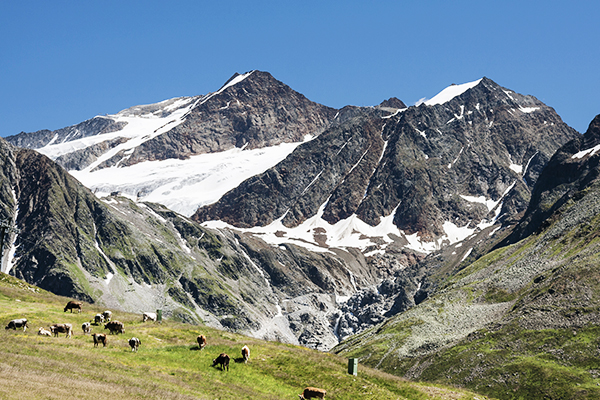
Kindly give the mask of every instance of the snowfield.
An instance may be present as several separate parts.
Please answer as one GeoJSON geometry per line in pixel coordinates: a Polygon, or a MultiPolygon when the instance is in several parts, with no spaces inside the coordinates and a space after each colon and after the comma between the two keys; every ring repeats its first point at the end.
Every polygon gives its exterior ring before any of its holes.
{"type": "Polygon", "coordinates": [[[69,171],[72,175],[99,197],[105,196],[118,191],[122,195],[134,200],[160,203],[185,216],[190,216],[201,206],[214,203],[230,190],[235,188],[245,180],[272,167],[287,157],[301,142],[287,143],[267,148],[248,150],[237,148],[222,152],[193,156],[186,160],[172,159],[157,161],[147,161],[130,166],[105,168],[91,172],[89,168],[82,171],[69,171]]]}

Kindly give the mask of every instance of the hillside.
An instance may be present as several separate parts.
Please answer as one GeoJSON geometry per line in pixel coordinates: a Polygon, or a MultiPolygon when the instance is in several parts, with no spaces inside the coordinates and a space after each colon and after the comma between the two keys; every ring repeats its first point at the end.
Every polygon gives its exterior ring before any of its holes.
{"type": "Polygon", "coordinates": [[[438,274],[431,277],[440,284],[435,294],[413,308],[375,327],[349,339],[334,349],[337,354],[360,358],[361,362],[404,377],[456,384],[499,398],[595,399],[600,397],[600,325],[600,271],[598,267],[600,248],[598,233],[600,229],[600,177],[598,146],[600,135],[600,117],[596,117],[585,135],[566,144],[552,157],[533,190],[532,201],[524,217],[513,233],[492,251],[474,262],[461,265],[448,274],[438,274]]]}
{"type": "MultiPolygon", "coordinates": [[[[94,348],[91,337],[82,333],[80,325],[105,309],[84,303],[82,314],[63,312],[63,307],[68,299],[53,295],[2,273],[0,279],[0,318],[4,323],[13,318],[28,317],[30,330],[24,331],[2,330],[0,345],[0,397],[7,399],[40,398],[51,399],[77,398],[82,399],[115,398],[148,399],[293,399],[308,385],[325,388],[328,400],[355,399],[357,395],[365,399],[482,399],[486,397],[462,390],[441,386],[414,383],[359,365],[359,376],[347,375],[346,359],[301,347],[262,341],[201,326],[193,326],[166,320],[161,323],[142,323],[140,315],[114,311],[113,319],[124,322],[127,332],[122,335],[110,335],[107,347],[94,348]],[[73,338],[37,336],[37,329],[58,322],[71,322],[74,326],[73,338]],[[227,352],[232,358],[229,373],[212,367],[212,359],[222,352],[227,352]],[[240,350],[244,344],[251,348],[250,361],[246,364],[239,362],[240,350]],[[141,346],[137,353],[131,352],[126,340],[134,336],[140,338],[141,346]],[[199,333],[208,337],[208,346],[200,352],[195,341],[199,333]]],[[[92,333],[103,331],[102,326],[92,326],[92,333]]]]}

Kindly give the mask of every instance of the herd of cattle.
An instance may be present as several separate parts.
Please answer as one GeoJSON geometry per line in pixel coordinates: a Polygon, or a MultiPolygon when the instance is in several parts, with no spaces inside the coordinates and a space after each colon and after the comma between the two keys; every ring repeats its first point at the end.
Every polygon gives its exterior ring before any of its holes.
{"type": "MultiPolygon", "coordinates": [[[[109,330],[109,333],[114,334],[125,333],[125,328],[123,323],[112,319],[112,312],[107,310],[102,313],[96,314],[93,322],[84,322],[82,325],[83,334],[91,334],[91,324],[98,325],[106,322],[103,328],[109,330]]],[[[69,323],[58,323],[50,326],[48,330],[40,327],[37,335],[58,337],[59,333],[64,333],[66,338],[71,338],[73,333],[73,326],[69,323]]],[[[28,322],[26,318],[10,320],[5,329],[23,329],[24,332],[28,327],[28,322]]],[[[108,340],[107,335],[103,333],[92,333],[94,348],[101,344],[106,347],[108,340]]],[[[80,313],[82,312],[82,302],[74,301],[69,301],[64,308],[64,312],[76,310],[80,313]]],[[[132,351],[137,351],[142,341],[135,337],[133,337],[128,341],[132,351]]],[[[149,320],[156,321],[156,313],[144,312],[142,317],[143,323],[149,320]]]]}
{"type": "MultiPolygon", "coordinates": [[[[114,334],[125,333],[125,328],[123,323],[112,319],[112,312],[108,310],[95,315],[93,324],[97,326],[105,322],[104,329],[108,329],[110,334],[114,334]]],[[[56,324],[50,325],[49,330],[40,327],[37,335],[58,337],[58,333],[65,333],[65,337],[72,338],[73,329],[72,324],[68,323],[56,324]]],[[[299,394],[300,399],[324,398],[326,391],[322,389],[311,387],[306,387],[301,395],[299,394]]],[[[217,358],[213,359],[213,367],[219,365],[222,371],[229,371],[230,356],[225,353],[221,353],[217,358]]],[[[23,329],[24,332],[28,327],[28,320],[25,318],[10,320],[5,329],[23,329]]],[[[109,339],[105,333],[91,333],[94,347],[98,347],[100,343],[106,348],[109,339]]],[[[75,301],[69,301],[65,307],[63,312],[77,310],[80,314],[82,311],[82,303],[75,301]]],[[[137,337],[133,337],[128,341],[131,351],[137,351],[142,342],[137,337]]],[[[241,348],[242,359],[244,363],[247,363],[250,357],[250,349],[246,345],[241,348]]],[[[144,312],[142,318],[142,322],[150,321],[156,321],[157,317],[156,313],[144,312]]],[[[207,342],[206,335],[198,335],[197,340],[199,350],[205,349],[207,342]]],[[[90,334],[92,321],[82,323],[82,330],[84,334],[90,334]]]]}

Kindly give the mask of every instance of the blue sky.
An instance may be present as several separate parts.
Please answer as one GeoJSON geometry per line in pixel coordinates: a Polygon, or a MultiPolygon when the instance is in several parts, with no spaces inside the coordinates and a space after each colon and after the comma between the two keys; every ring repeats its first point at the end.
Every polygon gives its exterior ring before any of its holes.
{"type": "Polygon", "coordinates": [[[70,126],[99,114],[110,114],[138,104],[154,103],[172,97],[205,94],[218,89],[233,73],[257,69],[266,71],[315,102],[338,108],[349,104],[369,107],[395,95],[410,106],[422,98],[430,98],[450,84],[473,81],[485,76],[516,92],[533,95],[555,109],[567,123],[582,133],[600,109],[600,23],[600,1],[289,1],[102,1],[3,1],[0,6],[0,136],[70,126]]]}

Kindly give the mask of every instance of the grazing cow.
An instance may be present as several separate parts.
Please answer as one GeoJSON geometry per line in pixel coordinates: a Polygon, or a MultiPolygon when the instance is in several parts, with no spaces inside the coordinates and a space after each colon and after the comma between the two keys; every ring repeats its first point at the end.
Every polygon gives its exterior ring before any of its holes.
{"type": "Polygon", "coordinates": [[[245,362],[246,364],[249,359],[250,355],[250,351],[247,345],[244,345],[241,350],[242,356],[244,360],[244,364],[245,362]]]}
{"type": "Polygon", "coordinates": [[[40,327],[38,331],[38,335],[48,336],[51,337],[52,335],[53,334],[49,331],[41,327],[40,327]]]}
{"type": "Polygon", "coordinates": [[[122,322],[114,320],[104,325],[104,329],[108,329],[112,335],[114,333],[118,334],[121,333],[125,333],[124,325],[122,322]]]}
{"type": "Polygon", "coordinates": [[[103,312],[102,315],[104,319],[104,321],[109,322],[111,321],[112,316],[112,312],[108,310],[107,310],[103,312]]]}
{"type": "Polygon", "coordinates": [[[143,314],[143,318],[142,322],[145,322],[149,320],[154,321],[156,321],[157,317],[157,315],[156,313],[148,312],[144,312],[143,314]]]}
{"type": "Polygon", "coordinates": [[[300,393],[298,397],[302,400],[306,399],[317,398],[324,399],[325,393],[326,395],[326,390],[318,388],[312,387],[306,387],[301,395],[300,393]]]}
{"type": "Polygon", "coordinates": [[[129,339],[129,344],[132,350],[137,352],[138,348],[141,343],[141,341],[136,337],[131,337],[133,338],[129,339]]]}
{"type": "Polygon", "coordinates": [[[91,327],[91,326],[90,322],[84,322],[82,325],[82,329],[84,334],[86,334],[90,333],[91,327]]]}
{"type": "Polygon", "coordinates": [[[205,347],[207,343],[206,338],[204,335],[199,335],[197,338],[198,346],[201,351],[204,347],[205,347]]]}
{"type": "Polygon", "coordinates": [[[226,369],[229,371],[229,366],[230,358],[227,354],[223,353],[221,353],[217,358],[213,360],[213,367],[217,365],[218,364],[220,364],[223,371],[226,369]]]}
{"type": "Polygon", "coordinates": [[[28,327],[27,323],[27,319],[23,318],[19,319],[10,320],[8,324],[5,328],[6,330],[11,329],[15,330],[18,328],[23,328],[24,332],[28,327]]]}
{"type": "Polygon", "coordinates": [[[106,347],[108,340],[106,334],[102,333],[95,333],[92,335],[94,343],[94,347],[98,347],[98,344],[101,343],[103,344],[103,347],[106,347]]]}
{"type": "Polygon", "coordinates": [[[71,310],[71,314],[73,311],[73,309],[78,309],[78,312],[81,313],[82,309],[82,302],[73,301],[69,301],[66,305],[64,309],[64,312],[68,311],[66,310],[71,310]]]}
{"type": "Polygon", "coordinates": [[[104,316],[101,314],[96,314],[94,319],[94,323],[95,325],[99,325],[100,323],[104,323],[104,316]]]}
{"type": "Polygon", "coordinates": [[[51,332],[53,333],[55,337],[58,337],[59,332],[60,333],[66,333],[66,337],[72,338],[72,324],[68,323],[63,323],[65,324],[55,324],[51,326],[50,327],[51,332]]]}

